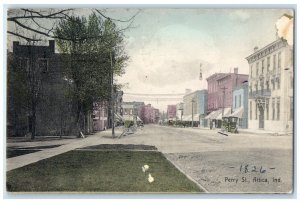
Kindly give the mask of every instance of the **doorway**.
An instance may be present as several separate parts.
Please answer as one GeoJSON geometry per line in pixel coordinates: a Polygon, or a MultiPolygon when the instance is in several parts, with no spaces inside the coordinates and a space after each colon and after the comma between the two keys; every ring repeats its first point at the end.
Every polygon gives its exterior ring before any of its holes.
{"type": "Polygon", "coordinates": [[[259,109],[259,129],[264,129],[264,108],[260,106],[259,109]]]}

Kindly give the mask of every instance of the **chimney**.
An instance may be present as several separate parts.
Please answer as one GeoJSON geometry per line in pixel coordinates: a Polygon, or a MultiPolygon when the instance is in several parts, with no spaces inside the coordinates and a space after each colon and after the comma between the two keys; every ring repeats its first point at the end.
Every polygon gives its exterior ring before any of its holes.
{"type": "Polygon", "coordinates": [[[234,74],[238,74],[238,67],[235,67],[234,70],[234,74]]]}
{"type": "Polygon", "coordinates": [[[258,50],[258,46],[255,46],[254,48],[254,52],[256,52],[258,50]]]}
{"type": "Polygon", "coordinates": [[[49,48],[53,54],[54,52],[55,54],[55,41],[53,40],[49,40],[49,48]]]}
{"type": "Polygon", "coordinates": [[[16,53],[17,48],[19,45],[19,41],[13,41],[13,53],[16,53]]]}

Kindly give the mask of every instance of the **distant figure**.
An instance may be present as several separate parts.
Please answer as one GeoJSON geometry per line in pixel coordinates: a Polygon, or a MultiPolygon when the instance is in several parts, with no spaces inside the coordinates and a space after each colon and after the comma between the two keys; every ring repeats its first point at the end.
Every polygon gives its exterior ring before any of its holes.
{"type": "Polygon", "coordinates": [[[210,123],[210,129],[212,129],[213,125],[211,120],[210,123]]]}

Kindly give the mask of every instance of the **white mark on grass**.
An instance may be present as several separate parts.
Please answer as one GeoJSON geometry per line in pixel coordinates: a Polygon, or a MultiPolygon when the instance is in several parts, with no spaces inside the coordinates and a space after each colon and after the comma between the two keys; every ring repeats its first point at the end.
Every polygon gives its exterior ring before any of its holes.
{"type": "Polygon", "coordinates": [[[155,180],[154,179],[149,172],[148,179],[149,183],[151,183],[155,180]]]}
{"type": "Polygon", "coordinates": [[[145,172],[149,169],[149,166],[148,165],[145,165],[142,167],[142,171],[145,172]]]}

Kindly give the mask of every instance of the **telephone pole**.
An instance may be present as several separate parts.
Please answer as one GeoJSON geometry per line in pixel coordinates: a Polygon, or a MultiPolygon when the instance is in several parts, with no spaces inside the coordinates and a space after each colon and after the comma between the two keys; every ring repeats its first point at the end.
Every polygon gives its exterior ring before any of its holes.
{"type": "Polygon", "coordinates": [[[192,129],[193,127],[193,121],[194,123],[193,118],[193,111],[194,101],[195,103],[194,97],[191,102],[192,102],[192,129]]]}
{"type": "Polygon", "coordinates": [[[114,98],[115,100],[114,95],[114,91],[113,76],[113,66],[112,53],[110,50],[111,69],[111,111],[112,127],[112,138],[115,138],[114,120],[114,98]]]}
{"type": "Polygon", "coordinates": [[[224,112],[225,102],[225,90],[228,88],[225,88],[225,86],[221,88],[223,91],[223,103],[222,114],[222,118],[224,116],[224,112]]]}

